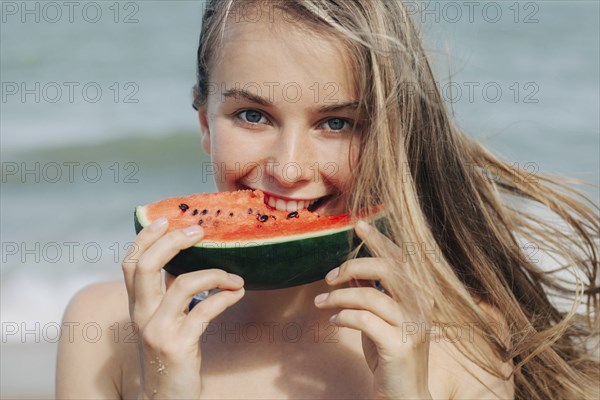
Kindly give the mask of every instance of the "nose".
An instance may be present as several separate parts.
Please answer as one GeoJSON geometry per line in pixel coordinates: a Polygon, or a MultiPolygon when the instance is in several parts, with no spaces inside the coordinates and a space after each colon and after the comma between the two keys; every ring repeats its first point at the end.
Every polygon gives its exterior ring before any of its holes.
{"type": "Polygon", "coordinates": [[[272,155],[270,158],[270,165],[267,166],[267,174],[282,187],[292,187],[300,182],[311,180],[314,174],[313,167],[316,162],[309,131],[299,127],[291,127],[281,131],[272,149],[272,155]]]}

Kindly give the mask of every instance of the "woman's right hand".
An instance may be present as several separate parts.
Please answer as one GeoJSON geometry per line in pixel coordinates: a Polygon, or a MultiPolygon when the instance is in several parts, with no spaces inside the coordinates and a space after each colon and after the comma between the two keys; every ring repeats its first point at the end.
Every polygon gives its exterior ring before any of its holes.
{"type": "Polygon", "coordinates": [[[211,320],[244,296],[243,278],[218,269],[203,270],[184,274],[177,277],[165,292],[161,270],[180,250],[190,247],[202,239],[203,231],[199,225],[167,233],[168,221],[164,218],[159,218],[139,233],[122,265],[128,294],[130,317],[137,329],[140,369],[140,386],[139,399],[176,398],[198,398],[201,392],[200,366],[201,360],[200,337],[211,320]],[[216,288],[222,289],[197,305],[188,313],[188,306],[192,297],[197,293],[216,288]]]}

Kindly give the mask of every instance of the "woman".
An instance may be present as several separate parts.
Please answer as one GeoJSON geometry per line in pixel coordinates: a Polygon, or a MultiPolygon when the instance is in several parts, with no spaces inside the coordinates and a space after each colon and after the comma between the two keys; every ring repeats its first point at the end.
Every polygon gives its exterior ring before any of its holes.
{"type": "Polygon", "coordinates": [[[598,288],[594,285],[599,264],[594,243],[600,225],[592,207],[551,187],[570,188],[540,175],[533,178],[497,159],[451,123],[418,37],[402,2],[386,0],[326,0],[264,1],[210,0],[203,21],[198,54],[198,79],[194,102],[198,112],[204,150],[230,173],[215,176],[218,190],[260,189],[277,200],[274,207],[293,207],[328,196],[318,213],[352,212],[382,204],[389,220],[388,237],[358,223],[356,231],[374,257],[348,260],[323,280],[307,285],[272,291],[244,291],[242,279],[215,269],[162,278],[160,269],[179,251],[200,241],[204,232],[197,226],[168,233],[168,222],[161,218],[137,235],[135,250],[123,261],[124,283],[99,284],[85,289],[74,298],[66,311],[65,322],[98,322],[106,334],[98,343],[60,342],[56,396],[84,398],[522,398],[526,399],[597,397],[598,361],[587,353],[588,337],[597,333],[598,288]],[[587,279],[574,288],[530,262],[517,237],[543,242],[587,279]],[[545,205],[573,228],[569,235],[534,215],[515,208],[510,196],[545,205]],[[583,294],[588,301],[585,313],[561,313],[549,299],[550,292],[572,297],[583,294]],[[216,288],[222,289],[188,311],[193,294],[216,288]],[[291,180],[284,172],[285,165],[300,165],[301,174],[291,180]],[[251,340],[244,333],[252,325],[269,332],[251,340]],[[294,340],[278,328],[292,324],[300,329],[294,340]],[[489,180],[485,172],[493,167],[498,179],[489,180]],[[379,280],[384,292],[368,286],[379,280]]]}

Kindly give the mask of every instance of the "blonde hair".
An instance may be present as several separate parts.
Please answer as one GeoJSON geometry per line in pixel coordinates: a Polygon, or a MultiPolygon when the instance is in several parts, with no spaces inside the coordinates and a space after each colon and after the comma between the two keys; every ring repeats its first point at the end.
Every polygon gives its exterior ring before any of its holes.
{"type": "MultiPolygon", "coordinates": [[[[580,193],[566,184],[583,182],[538,174],[534,177],[497,158],[453,124],[437,86],[418,33],[401,1],[390,0],[269,0],[267,4],[285,11],[299,27],[335,38],[343,44],[352,63],[360,104],[355,138],[361,145],[348,207],[355,214],[375,204],[383,205],[387,213],[387,235],[403,251],[397,252],[377,243],[369,248],[373,255],[397,261],[394,271],[398,279],[386,290],[411,308],[411,300],[424,297],[435,301],[435,324],[473,324],[501,361],[512,361],[514,367],[510,375],[504,374],[474,346],[466,346],[464,340],[456,343],[460,351],[487,371],[505,379],[514,378],[516,399],[548,399],[595,398],[599,396],[600,362],[594,357],[600,328],[598,314],[600,292],[596,284],[598,268],[597,244],[600,228],[597,206],[580,193]],[[518,239],[531,241],[551,255],[563,258],[562,267],[547,272],[528,258],[518,239]],[[473,297],[501,310],[508,332],[494,328],[473,297]],[[559,216],[569,231],[523,207],[523,202],[541,206],[559,216]],[[562,312],[550,299],[554,297],[569,300],[572,308],[562,312]],[[564,273],[575,275],[575,282],[563,278],[564,273]],[[489,170],[494,170],[495,179],[489,179],[489,170]]],[[[257,0],[214,0],[209,2],[203,20],[199,47],[196,104],[205,104],[211,64],[215,62],[225,26],[240,5],[256,4],[257,0]]],[[[420,321],[421,310],[414,303],[413,321],[420,321]]]]}

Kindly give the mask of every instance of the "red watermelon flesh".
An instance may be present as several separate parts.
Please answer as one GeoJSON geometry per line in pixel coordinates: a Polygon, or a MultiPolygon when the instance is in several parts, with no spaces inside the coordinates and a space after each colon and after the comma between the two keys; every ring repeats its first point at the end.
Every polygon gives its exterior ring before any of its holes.
{"type": "Polygon", "coordinates": [[[169,220],[169,231],[185,228],[194,225],[200,225],[204,230],[203,242],[215,242],[228,243],[253,242],[264,240],[275,242],[279,239],[283,241],[300,238],[306,235],[311,237],[331,234],[332,232],[350,229],[352,222],[350,215],[346,214],[331,216],[322,216],[317,213],[303,209],[295,212],[279,211],[265,204],[263,191],[258,190],[240,190],[233,192],[224,192],[192,195],[165,199],[138,208],[137,216],[142,226],[146,226],[159,217],[164,216],[169,220]]]}

